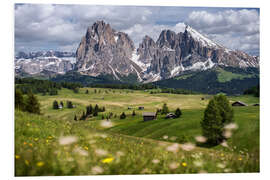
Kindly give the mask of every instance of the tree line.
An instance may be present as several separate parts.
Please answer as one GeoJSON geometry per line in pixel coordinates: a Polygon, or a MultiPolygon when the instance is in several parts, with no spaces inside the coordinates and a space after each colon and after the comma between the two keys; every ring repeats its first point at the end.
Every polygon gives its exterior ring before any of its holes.
{"type": "Polygon", "coordinates": [[[20,111],[25,111],[31,113],[39,114],[41,113],[40,108],[40,104],[37,98],[34,94],[30,92],[25,96],[23,94],[20,89],[16,89],[15,92],[15,109],[22,110],[20,111]]]}

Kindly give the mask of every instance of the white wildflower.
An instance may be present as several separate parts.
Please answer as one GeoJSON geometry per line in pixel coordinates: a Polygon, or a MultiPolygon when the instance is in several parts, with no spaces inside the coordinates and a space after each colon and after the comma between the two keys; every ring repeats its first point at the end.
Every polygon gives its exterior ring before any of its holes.
{"type": "Polygon", "coordinates": [[[228,147],[227,141],[224,141],[220,144],[224,147],[228,147]]]}
{"type": "Polygon", "coordinates": [[[198,167],[202,167],[203,163],[202,161],[194,161],[193,164],[198,167]]]}
{"type": "Polygon", "coordinates": [[[196,136],[195,139],[197,142],[203,143],[207,141],[207,138],[203,136],[196,136]]]}
{"type": "Polygon", "coordinates": [[[224,128],[227,130],[234,130],[238,129],[238,125],[234,123],[231,123],[227,124],[224,128]]]}
{"type": "Polygon", "coordinates": [[[169,164],[169,168],[172,169],[172,170],[177,168],[178,166],[179,168],[179,163],[175,162],[173,162],[169,164]]]}
{"type": "Polygon", "coordinates": [[[105,120],[101,122],[100,125],[105,128],[109,128],[113,126],[113,123],[110,121],[105,120]]]}
{"type": "Polygon", "coordinates": [[[108,154],[108,152],[102,149],[96,149],[95,152],[98,156],[104,156],[108,154]]]}
{"type": "Polygon", "coordinates": [[[152,163],[157,164],[161,161],[157,159],[153,159],[152,162],[152,163]]]}
{"type": "Polygon", "coordinates": [[[164,134],[163,139],[168,139],[168,137],[169,136],[165,135],[164,134]]]}
{"type": "Polygon", "coordinates": [[[72,144],[76,142],[77,142],[77,137],[73,136],[67,136],[65,137],[60,137],[59,140],[59,144],[62,145],[67,145],[72,144]]]}
{"type": "Polygon", "coordinates": [[[232,136],[232,132],[230,130],[226,130],[223,134],[224,137],[229,138],[232,136]]]}
{"type": "Polygon", "coordinates": [[[225,164],[219,163],[218,162],[217,167],[220,168],[224,169],[226,166],[225,164]]]}
{"type": "Polygon", "coordinates": [[[94,166],[94,168],[93,166],[91,170],[93,174],[99,174],[103,173],[104,170],[100,167],[98,166],[94,166]]]}
{"type": "Polygon", "coordinates": [[[175,153],[178,152],[179,148],[179,144],[175,143],[167,147],[167,151],[170,151],[175,153]]]}
{"type": "Polygon", "coordinates": [[[74,149],[74,152],[79,154],[83,156],[88,156],[88,152],[87,151],[82,149],[83,148],[77,147],[74,149]]]}
{"type": "Polygon", "coordinates": [[[181,144],[181,148],[186,151],[190,151],[194,149],[195,147],[195,145],[191,143],[186,143],[182,145],[181,144]]]}

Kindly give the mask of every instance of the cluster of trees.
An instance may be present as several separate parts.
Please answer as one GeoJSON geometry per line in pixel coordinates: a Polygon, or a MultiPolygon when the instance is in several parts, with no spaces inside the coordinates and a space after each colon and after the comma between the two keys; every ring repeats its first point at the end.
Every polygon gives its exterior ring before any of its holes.
{"type": "MultiPolygon", "coordinates": [[[[64,104],[63,101],[59,101],[61,102],[59,104],[58,101],[54,100],[53,103],[52,107],[53,105],[53,109],[58,109],[61,108],[59,107],[64,108],[64,104]]],[[[66,104],[67,108],[73,108],[74,107],[72,103],[72,101],[67,101],[66,104]]]]}
{"type": "Polygon", "coordinates": [[[243,94],[250,94],[255,96],[256,97],[260,97],[260,88],[259,84],[256,86],[254,86],[250,88],[245,90],[243,94]]]}
{"type": "Polygon", "coordinates": [[[77,89],[82,87],[83,86],[79,83],[65,82],[55,82],[48,80],[43,80],[31,78],[15,78],[15,82],[17,90],[18,89],[20,89],[23,94],[28,94],[26,93],[31,92],[34,94],[40,93],[43,95],[47,95],[45,94],[52,95],[57,95],[59,90],[62,88],[65,88],[73,90],[77,89]]]}
{"type": "Polygon", "coordinates": [[[201,124],[203,136],[207,138],[207,143],[211,145],[215,145],[219,144],[224,141],[227,137],[224,137],[224,126],[229,123],[233,122],[234,113],[229,101],[225,95],[220,94],[215,96],[209,102],[209,103],[204,112],[204,116],[202,122],[201,120],[201,124]]]}
{"type": "Polygon", "coordinates": [[[89,85],[89,87],[103,88],[120,89],[125,89],[140,90],[153,89],[157,89],[157,86],[152,84],[91,84],[93,85],[89,85]]]}
{"type": "Polygon", "coordinates": [[[15,108],[19,110],[24,111],[31,113],[40,114],[40,106],[39,102],[37,98],[33,93],[29,92],[26,97],[23,94],[20,89],[15,89],[15,108]]]}
{"type": "MultiPolygon", "coordinates": [[[[83,111],[82,115],[80,116],[79,120],[86,120],[87,117],[92,116],[98,116],[98,113],[101,112],[105,112],[106,110],[104,106],[103,107],[99,107],[97,104],[93,107],[94,106],[90,105],[86,107],[86,111],[83,111]]],[[[77,116],[75,114],[74,120],[77,120],[77,116]]]]}
{"type": "MultiPolygon", "coordinates": [[[[159,114],[159,113],[163,115],[165,115],[169,113],[170,113],[170,111],[166,103],[164,103],[162,107],[162,109],[157,109],[157,114],[159,114]]],[[[174,112],[175,118],[177,118],[181,117],[182,113],[181,109],[179,108],[177,108],[174,112]]]]}
{"type": "Polygon", "coordinates": [[[150,91],[150,94],[164,93],[179,94],[196,94],[196,93],[190,90],[182,89],[167,88],[165,88],[160,90],[154,91],[150,91]]]}

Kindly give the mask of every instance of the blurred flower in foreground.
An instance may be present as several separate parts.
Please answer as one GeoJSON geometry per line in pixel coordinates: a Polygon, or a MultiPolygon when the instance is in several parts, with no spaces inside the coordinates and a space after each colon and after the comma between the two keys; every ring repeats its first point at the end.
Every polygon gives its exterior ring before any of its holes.
{"type": "Polygon", "coordinates": [[[67,145],[77,142],[77,137],[73,136],[67,136],[65,137],[60,137],[59,140],[59,144],[62,145],[67,145]]]}
{"type": "Polygon", "coordinates": [[[98,166],[94,166],[94,168],[93,166],[91,170],[93,174],[99,174],[103,173],[104,170],[100,167],[98,166]]]}
{"type": "Polygon", "coordinates": [[[185,163],[184,161],[181,165],[184,167],[188,166],[187,165],[186,161],[185,163]]]}
{"type": "Polygon", "coordinates": [[[113,126],[113,123],[110,121],[103,120],[100,124],[101,126],[105,128],[109,128],[113,126]]]}
{"type": "Polygon", "coordinates": [[[98,156],[104,156],[108,154],[108,152],[102,149],[96,149],[95,152],[98,156]]]}
{"type": "Polygon", "coordinates": [[[79,154],[83,156],[88,156],[88,152],[87,151],[82,149],[83,148],[77,147],[74,149],[74,152],[79,154]]]}
{"type": "Polygon", "coordinates": [[[195,145],[191,143],[186,143],[182,145],[181,144],[181,148],[186,151],[190,151],[194,149],[195,147],[195,145]]]}
{"type": "Polygon", "coordinates": [[[164,134],[163,139],[168,139],[168,137],[169,136],[165,135],[164,134]]]}
{"type": "Polygon", "coordinates": [[[207,138],[203,136],[196,136],[195,139],[197,142],[203,143],[207,141],[207,138]]]}
{"type": "Polygon", "coordinates": [[[224,141],[220,144],[224,147],[228,147],[227,141],[224,141]]]}
{"type": "Polygon", "coordinates": [[[142,174],[150,174],[151,172],[151,170],[147,168],[146,168],[142,170],[141,173],[142,174]]]}
{"type": "Polygon", "coordinates": [[[152,163],[157,164],[160,162],[158,159],[154,159],[153,158],[152,163]]]}
{"type": "Polygon", "coordinates": [[[222,168],[222,169],[226,167],[226,165],[221,163],[218,163],[217,166],[218,168],[222,168]]]}
{"type": "Polygon", "coordinates": [[[223,136],[227,138],[230,138],[232,136],[232,132],[230,130],[226,130],[225,132],[224,130],[223,136]]]}
{"type": "Polygon", "coordinates": [[[39,167],[42,167],[44,164],[44,162],[40,161],[39,163],[38,161],[36,165],[39,167]]]}
{"type": "Polygon", "coordinates": [[[19,155],[15,155],[16,160],[17,159],[20,159],[20,156],[19,155]]]}
{"type": "Polygon", "coordinates": [[[234,123],[229,123],[231,124],[227,124],[224,128],[224,129],[229,130],[234,130],[238,129],[238,125],[234,123]]]}
{"type": "Polygon", "coordinates": [[[193,164],[198,167],[202,167],[203,163],[202,161],[194,161],[193,164]]]}
{"type": "Polygon", "coordinates": [[[179,148],[179,144],[175,143],[173,144],[172,145],[167,147],[167,151],[170,151],[175,153],[178,152],[179,148]]]}
{"type": "Polygon", "coordinates": [[[110,158],[106,158],[102,160],[102,163],[110,163],[115,159],[112,157],[108,157],[110,158]]]}
{"type": "Polygon", "coordinates": [[[179,163],[175,162],[173,162],[169,164],[169,168],[172,169],[176,169],[179,165],[179,163]]]}

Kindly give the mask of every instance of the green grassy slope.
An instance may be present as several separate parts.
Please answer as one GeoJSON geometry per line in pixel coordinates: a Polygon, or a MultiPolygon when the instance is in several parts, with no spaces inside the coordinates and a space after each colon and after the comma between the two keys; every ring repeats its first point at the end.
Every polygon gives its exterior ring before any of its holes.
{"type": "MultiPolygon", "coordinates": [[[[228,142],[229,148],[219,146],[211,148],[195,147],[190,151],[186,151],[181,148],[181,144],[174,145],[173,143],[183,143],[187,142],[195,144],[194,137],[201,134],[200,123],[204,109],[208,103],[208,99],[202,101],[200,97],[205,97],[205,95],[149,94],[150,92],[123,90],[98,89],[96,95],[93,88],[88,88],[90,94],[84,94],[86,88],[81,88],[78,94],[66,89],[62,89],[57,96],[38,96],[42,109],[42,115],[34,115],[18,111],[15,112],[15,155],[15,172],[16,176],[29,175],[82,175],[99,173],[100,174],[128,174],[161,173],[187,173],[210,172],[259,172],[259,107],[235,107],[235,120],[239,127],[228,142]],[[137,106],[144,106],[146,111],[154,111],[162,106],[165,101],[171,111],[180,106],[183,113],[182,117],[177,119],[165,119],[160,115],[156,121],[142,122],[141,111],[137,110],[137,106]],[[98,117],[89,118],[85,121],[73,121],[74,114],[80,115],[88,104],[106,106],[106,112],[100,113],[98,117]],[[71,100],[77,107],[73,109],[52,110],[52,104],[53,100],[62,101],[71,100]],[[107,121],[101,119],[102,114],[106,115],[110,112],[117,114],[117,118],[112,118],[110,122],[112,127],[106,128],[101,124],[107,121]],[[77,141],[69,145],[60,145],[61,137],[70,136],[77,138],[77,141]],[[124,111],[127,115],[126,119],[120,121],[119,116],[124,111]],[[130,116],[134,108],[137,115],[134,117],[130,116]],[[129,105],[132,109],[128,110],[129,105]]],[[[230,101],[240,100],[250,105],[258,103],[259,99],[250,96],[229,97],[230,101]]]]}

